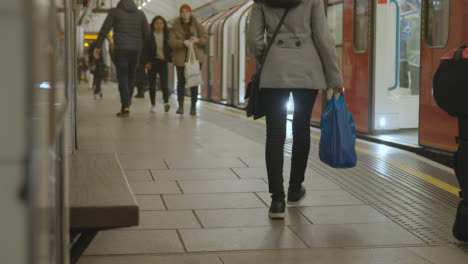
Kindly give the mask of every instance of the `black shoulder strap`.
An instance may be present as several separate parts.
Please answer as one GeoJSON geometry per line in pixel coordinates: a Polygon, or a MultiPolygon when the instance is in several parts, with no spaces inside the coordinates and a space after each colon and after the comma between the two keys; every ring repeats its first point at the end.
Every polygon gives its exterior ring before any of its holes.
{"type": "Polygon", "coordinates": [[[261,65],[259,71],[260,74],[262,70],[264,63],[265,62],[270,49],[275,41],[275,40],[280,29],[283,24],[288,13],[290,9],[291,8],[287,8],[284,13],[274,33],[272,37],[268,43],[267,47],[262,57],[262,59],[260,63],[261,65]]]}

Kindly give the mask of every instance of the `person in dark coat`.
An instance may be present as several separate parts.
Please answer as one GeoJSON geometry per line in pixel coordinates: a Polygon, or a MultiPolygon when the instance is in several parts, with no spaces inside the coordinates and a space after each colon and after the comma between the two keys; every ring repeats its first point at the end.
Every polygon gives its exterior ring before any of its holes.
{"type": "Polygon", "coordinates": [[[156,93],[156,77],[159,75],[161,87],[163,94],[165,112],[170,111],[169,96],[170,96],[168,88],[168,63],[172,61],[172,52],[169,46],[169,29],[166,20],[161,16],[155,16],[150,25],[152,33],[150,36],[150,41],[147,46],[148,47],[148,51],[146,55],[146,67],[149,71],[150,96],[151,104],[151,111],[155,113],[156,93]]]}
{"type": "Polygon", "coordinates": [[[103,95],[101,87],[102,81],[106,77],[108,72],[108,68],[104,61],[102,51],[100,51],[98,59],[94,57],[94,48],[95,44],[93,43],[90,48],[89,51],[89,65],[90,71],[93,75],[94,99],[103,98],[103,95]]]}
{"type": "MultiPolygon", "coordinates": [[[[129,110],[131,103],[135,80],[136,70],[143,45],[148,41],[150,34],[148,23],[144,13],[137,8],[137,6],[133,0],[120,0],[116,8],[111,9],[99,33],[96,43],[97,47],[101,47],[110,30],[113,28],[114,32],[114,63],[116,67],[120,94],[121,98],[121,109],[116,115],[120,117],[128,116],[130,112],[129,110]]],[[[94,49],[94,56],[99,57],[100,49],[94,49]]]]}
{"type": "Polygon", "coordinates": [[[337,58],[334,40],[330,32],[325,14],[323,0],[255,0],[251,12],[247,40],[250,51],[255,54],[257,61],[260,61],[266,49],[265,38],[267,32],[267,40],[272,38],[274,32],[288,7],[289,11],[268,54],[263,66],[263,71],[260,78],[260,86],[265,109],[267,129],[266,152],[266,164],[268,176],[269,190],[272,196],[272,201],[269,212],[270,218],[284,218],[286,205],[283,181],[284,144],[286,135],[287,103],[292,93],[294,101],[293,142],[291,171],[287,199],[289,205],[297,205],[305,198],[306,190],[302,185],[306,169],[310,148],[310,120],[315,100],[319,90],[329,88],[334,89],[335,93],[340,93],[343,86],[342,72],[337,63],[337,58]]]}

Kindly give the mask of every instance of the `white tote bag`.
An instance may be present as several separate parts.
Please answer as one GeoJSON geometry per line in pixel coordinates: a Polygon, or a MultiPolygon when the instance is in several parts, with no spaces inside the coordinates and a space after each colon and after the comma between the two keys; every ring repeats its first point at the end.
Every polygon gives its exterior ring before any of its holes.
{"type": "Polygon", "coordinates": [[[195,52],[193,46],[191,46],[188,50],[187,61],[185,64],[185,87],[188,88],[200,85],[204,84],[203,83],[199,61],[196,58],[195,52]]]}

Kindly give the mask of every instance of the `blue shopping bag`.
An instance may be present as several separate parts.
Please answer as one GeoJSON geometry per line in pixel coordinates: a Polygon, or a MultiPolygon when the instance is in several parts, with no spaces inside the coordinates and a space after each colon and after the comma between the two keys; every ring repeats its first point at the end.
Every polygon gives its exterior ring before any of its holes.
{"type": "Polygon", "coordinates": [[[341,94],[337,100],[334,94],[326,110],[321,117],[321,133],[319,153],[320,160],[330,166],[336,168],[351,168],[356,166],[357,158],[355,147],[356,137],[356,130],[354,121],[351,115],[347,110],[343,94],[341,94]]]}

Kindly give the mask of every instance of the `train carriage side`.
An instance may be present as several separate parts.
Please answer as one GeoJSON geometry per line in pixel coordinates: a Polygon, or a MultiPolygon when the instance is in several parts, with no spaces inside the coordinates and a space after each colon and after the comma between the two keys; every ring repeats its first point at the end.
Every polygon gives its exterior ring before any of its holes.
{"type": "MultiPolygon", "coordinates": [[[[245,46],[241,47],[240,43],[241,39],[245,39],[245,32],[241,34],[242,30],[240,30],[240,23],[242,18],[249,8],[252,6],[253,2],[249,2],[238,8],[236,12],[232,14],[226,22],[225,30],[228,30],[227,37],[228,35],[228,45],[227,49],[228,53],[227,72],[227,80],[228,100],[228,104],[239,106],[244,100],[239,100],[239,94],[244,94],[244,88],[241,92],[239,89],[240,78],[239,77],[240,57],[245,57],[245,46]]],[[[245,41],[241,42],[244,43],[245,41]]]]}
{"type": "Polygon", "coordinates": [[[217,19],[223,14],[221,12],[210,16],[207,20],[206,18],[203,24],[203,25],[208,33],[209,35],[209,42],[204,58],[204,62],[203,60],[204,67],[202,67],[202,72],[203,84],[201,90],[201,97],[204,99],[209,99],[211,94],[211,88],[209,78],[210,73],[212,69],[211,64],[210,66],[211,62],[212,53],[214,48],[213,45],[214,45],[213,36],[211,33],[211,28],[216,20],[217,19]]]}
{"type": "Polygon", "coordinates": [[[457,148],[455,137],[458,133],[458,127],[457,120],[447,114],[438,107],[432,95],[432,80],[435,72],[439,66],[440,58],[446,53],[458,47],[463,44],[468,44],[468,31],[464,25],[468,25],[468,1],[450,0],[429,1],[425,0],[422,4],[423,13],[421,48],[421,83],[420,106],[420,120],[419,141],[420,145],[442,150],[455,151],[457,148]]]}

